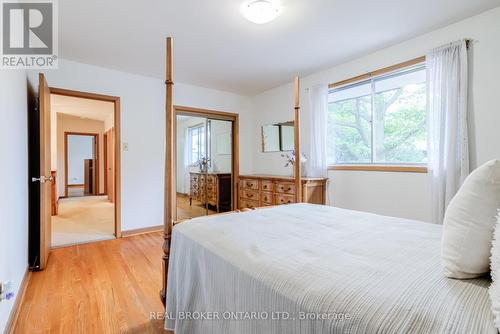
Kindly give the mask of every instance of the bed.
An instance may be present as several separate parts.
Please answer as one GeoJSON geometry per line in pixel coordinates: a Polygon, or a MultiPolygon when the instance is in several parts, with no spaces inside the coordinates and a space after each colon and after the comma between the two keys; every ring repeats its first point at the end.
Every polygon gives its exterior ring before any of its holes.
{"type": "Polygon", "coordinates": [[[170,255],[165,327],[178,333],[445,333],[496,333],[488,291],[491,279],[452,280],[444,277],[440,264],[441,226],[421,222],[382,216],[332,207],[307,204],[295,204],[226,215],[196,218],[178,225],[174,228],[170,255]]]}

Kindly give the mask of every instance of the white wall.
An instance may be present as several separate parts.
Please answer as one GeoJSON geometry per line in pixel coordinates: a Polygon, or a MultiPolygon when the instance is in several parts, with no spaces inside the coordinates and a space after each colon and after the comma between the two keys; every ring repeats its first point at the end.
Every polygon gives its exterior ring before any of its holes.
{"type": "MultiPolygon", "coordinates": [[[[432,48],[463,38],[472,38],[474,42],[470,54],[470,113],[471,167],[474,168],[487,160],[500,157],[500,132],[497,127],[500,122],[500,106],[498,102],[498,79],[500,75],[500,64],[498,56],[500,52],[500,7],[479,15],[382,50],[369,55],[315,74],[302,78],[301,101],[302,122],[301,127],[301,145],[307,155],[310,133],[307,119],[308,109],[308,102],[305,89],[319,83],[330,83],[338,81],[424,55],[432,48]]],[[[428,221],[430,220],[430,176],[426,174],[336,171],[330,173],[330,188],[331,203],[336,206],[428,221]]],[[[257,95],[252,102],[255,115],[254,134],[259,133],[262,125],[293,118],[293,87],[291,83],[257,95]]],[[[254,135],[253,142],[255,165],[255,172],[287,175],[288,171],[282,167],[282,159],[278,153],[261,153],[260,148],[260,138],[254,135]]]]}
{"type": "MultiPolygon", "coordinates": [[[[3,177],[0,188],[0,281],[13,281],[16,289],[16,296],[21,282],[28,265],[28,162],[27,139],[27,88],[26,73],[22,71],[6,70],[8,71],[0,71],[0,114],[2,118],[0,125],[0,155],[2,159],[0,166],[0,173],[3,177]]],[[[11,312],[14,301],[14,300],[0,302],[0,332],[3,332],[11,312]]]]}
{"type": "MultiPolygon", "coordinates": [[[[121,97],[121,143],[128,143],[129,151],[122,151],[121,181],[122,187],[122,230],[128,230],[163,224],[163,183],[165,128],[165,89],[163,80],[117,71],[60,59],[59,69],[45,71],[49,86],[116,96],[121,97]]],[[[251,129],[243,125],[253,121],[250,111],[250,98],[239,95],[180,83],[174,85],[174,104],[230,112],[239,113],[241,128],[240,135],[242,143],[250,143],[251,129]]],[[[248,172],[252,167],[252,158],[249,154],[241,156],[241,169],[248,172]]],[[[37,87],[37,72],[29,73],[30,81],[37,87]]]]}
{"type": "Polygon", "coordinates": [[[106,132],[113,127],[114,127],[114,114],[115,113],[111,114],[105,119],[104,124],[104,131],[106,132]]]}
{"type": "Polygon", "coordinates": [[[68,185],[73,185],[84,184],[84,159],[93,159],[94,155],[94,146],[93,142],[95,137],[89,136],[69,135],[67,144],[68,154],[68,185]]]}
{"type": "Polygon", "coordinates": [[[211,147],[211,170],[215,172],[222,173],[231,173],[232,167],[232,155],[223,153],[218,151],[218,141],[225,141],[229,140],[229,144],[231,141],[231,137],[232,123],[228,121],[211,120],[211,139],[210,143],[211,147]]]}

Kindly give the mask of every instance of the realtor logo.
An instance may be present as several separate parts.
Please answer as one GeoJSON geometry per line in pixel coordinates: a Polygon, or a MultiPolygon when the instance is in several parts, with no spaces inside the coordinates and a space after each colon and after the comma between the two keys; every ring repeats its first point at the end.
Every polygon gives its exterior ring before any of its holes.
{"type": "Polygon", "coordinates": [[[0,0],[1,4],[1,16],[2,20],[1,27],[1,59],[0,68],[7,69],[44,69],[57,67],[57,3],[53,0],[38,1],[34,0],[28,1],[0,0]]]}

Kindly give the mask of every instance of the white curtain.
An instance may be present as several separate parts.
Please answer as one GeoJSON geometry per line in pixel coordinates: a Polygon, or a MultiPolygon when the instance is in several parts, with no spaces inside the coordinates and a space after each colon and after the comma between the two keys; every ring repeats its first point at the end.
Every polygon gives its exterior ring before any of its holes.
{"type": "Polygon", "coordinates": [[[307,174],[311,177],[327,177],[327,156],[326,145],[327,119],[328,97],[328,84],[315,85],[309,89],[309,112],[307,115],[309,116],[310,132],[310,140],[309,157],[307,157],[307,174]]]}
{"type": "Polygon", "coordinates": [[[188,128],[186,128],[185,135],[184,150],[184,154],[183,165],[184,171],[183,175],[184,181],[183,193],[185,194],[189,194],[190,190],[190,174],[189,174],[191,166],[190,165],[192,145],[192,137],[190,132],[188,128]]]}
{"type": "Polygon", "coordinates": [[[429,168],[432,173],[432,188],[433,222],[441,225],[447,206],[469,173],[468,131],[467,120],[467,102],[468,80],[467,48],[465,41],[458,41],[432,50],[426,57],[428,96],[428,125],[429,141],[428,146],[429,168]]]}

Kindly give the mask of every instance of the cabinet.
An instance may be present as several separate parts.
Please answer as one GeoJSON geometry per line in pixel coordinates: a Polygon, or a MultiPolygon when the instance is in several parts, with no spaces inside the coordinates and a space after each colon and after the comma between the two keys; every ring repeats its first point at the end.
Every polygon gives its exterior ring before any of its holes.
{"type": "MultiPolygon", "coordinates": [[[[239,185],[239,208],[250,208],[274,205],[278,205],[295,203],[295,195],[296,191],[295,180],[293,177],[265,175],[241,175],[239,185]]],[[[302,202],[316,204],[326,205],[326,188],[327,178],[314,178],[302,177],[302,202]]]]}
{"type": "Polygon", "coordinates": [[[190,203],[192,204],[192,199],[199,201],[203,206],[207,203],[212,206],[215,207],[217,212],[231,211],[231,173],[209,173],[207,174],[199,172],[190,172],[190,203]]]}

